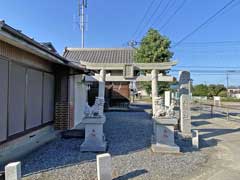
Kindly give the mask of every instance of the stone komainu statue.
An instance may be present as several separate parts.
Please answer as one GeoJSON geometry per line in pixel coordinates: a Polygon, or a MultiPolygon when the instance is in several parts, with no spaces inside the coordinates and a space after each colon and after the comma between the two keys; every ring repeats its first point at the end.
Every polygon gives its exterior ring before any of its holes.
{"type": "Polygon", "coordinates": [[[165,107],[163,104],[163,100],[162,98],[158,98],[155,103],[156,103],[156,108],[154,116],[157,117],[174,117],[175,114],[174,109],[175,105],[173,101],[169,107],[165,107]]]}
{"type": "Polygon", "coordinates": [[[104,99],[102,98],[97,97],[95,100],[95,101],[94,105],[90,107],[87,102],[84,109],[84,113],[85,117],[96,117],[103,116],[104,104],[104,99]]]}

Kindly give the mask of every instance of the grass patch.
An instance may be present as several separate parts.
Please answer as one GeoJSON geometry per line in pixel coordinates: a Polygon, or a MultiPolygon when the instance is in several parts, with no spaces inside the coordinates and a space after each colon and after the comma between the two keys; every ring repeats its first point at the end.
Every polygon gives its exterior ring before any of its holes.
{"type": "Polygon", "coordinates": [[[222,97],[221,100],[223,102],[240,102],[240,99],[238,99],[231,97],[222,97]]]}

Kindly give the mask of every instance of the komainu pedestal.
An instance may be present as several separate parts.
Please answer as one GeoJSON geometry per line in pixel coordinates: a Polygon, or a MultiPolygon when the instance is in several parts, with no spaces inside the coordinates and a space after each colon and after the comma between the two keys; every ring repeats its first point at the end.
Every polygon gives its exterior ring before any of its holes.
{"type": "Polygon", "coordinates": [[[87,103],[84,111],[85,117],[84,117],[82,122],[85,126],[85,139],[80,148],[80,151],[99,152],[104,152],[106,151],[107,143],[106,143],[104,134],[103,130],[103,126],[106,120],[106,118],[104,114],[103,115],[104,102],[104,98],[98,97],[97,97],[95,101],[95,103],[91,108],[87,103]]]}
{"type": "Polygon", "coordinates": [[[175,144],[174,135],[174,127],[177,123],[177,119],[175,118],[169,117],[165,117],[157,118],[153,117],[154,123],[154,131],[152,139],[152,144],[151,148],[153,152],[172,153],[178,153],[180,152],[180,148],[175,144]]]}
{"type": "Polygon", "coordinates": [[[89,152],[105,152],[106,150],[107,142],[106,144],[105,137],[103,131],[103,125],[105,121],[105,116],[101,116],[103,117],[85,117],[83,120],[84,125],[85,123],[85,139],[80,148],[80,151],[84,152],[88,151],[89,152]]]}

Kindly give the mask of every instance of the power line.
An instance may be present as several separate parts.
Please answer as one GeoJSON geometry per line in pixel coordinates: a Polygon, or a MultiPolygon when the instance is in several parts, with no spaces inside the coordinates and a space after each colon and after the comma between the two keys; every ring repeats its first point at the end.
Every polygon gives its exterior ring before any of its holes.
{"type": "MultiPolygon", "coordinates": [[[[183,44],[179,47],[177,48],[181,48],[184,47],[183,45],[188,48],[196,48],[193,46],[201,46],[201,48],[203,47],[207,47],[207,45],[213,45],[220,46],[227,45],[229,48],[229,45],[240,45],[240,40],[234,40],[236,41],[228,40],[223,40],[221,41],[202,41],[190,42],[192,41],[187,42],[183,42],[180,44],[183,44]]],[[[135,41],[135,43],[140,44],[140,42],[139,41],[135,41]]],[[[174,42],[172,43],[176,43],[178,42],[174,42]]]]}
{"type": "MultiPolygon", "coordinates": [[[[198,76],[226,76],[226,73],[218,73],[212,74],[208,73],[210,74],[204,73],[191,73],[191,75],[198,76]]],[[[240,76],[240,74],[233,74],[236,75],[240,76]]],[[[174,74],[177,75],[179,74],[174,74]]],[[[232,74],[231,73],[231,75],[232,75],[232,74]]]]}
{"type": "MultiPolygon", "coordinates": [[[[201,69],[193,69],[195,70],[190,70],[188,71],[195,72],[201,72],[205,73],[203,72],[212,73],[218,72],[233,73],[240,73],[240,70],[232,69],[224,70],[220,70],[210,69],[212,70],[208,69],[209,70],[201,69]]],[[[173,69],[170,71],[182,71],[179,69],[173,69]]]]}
{"type": "Polygon", "coordinates": [[[192,31],[186,35],[180,40],[175,44],[174,44],[172,48],[174,48],[179,45],[184,41],[194,34],[198,31],[203,27],[206,25],[215,18],[221,13],[235,1],[237,0],[232,0],[227,3],[215,13],[206,20],[192,31]]]}
{"type": "Polygon", "coordinates": [[[149,12],[153,5],[156,0],[152,0],[145,12],[142,18],[137,26],[137,27],[135,31],[132,36],[132,38],[133,40],[135,36],[138,32],[143,23],[149,12]]]}
{"type": "Polygon", "coordinates": [[[174,5],[176,2],[176,0],[170,1],[172,0],[169,0],[163,9],[163,10],[157,17],[153,23],[151,23],[150,27],[155,25],[155,24],[159,19],[160,21],[161,16],[163,16],[165,12],[169,9],[170,5],[173,6],[174,6],[174,5]],[[172,5],[171,3],[172,1],[172,5]]]}
{"type": "Polygon", "coordinates": [[[163,0],[161,0],[158,4],[155,9],[151,15],[148,19],[148,20],[143,27],[141,31],[137,34],[136,38],[137,38],[141,35],[145,28],[146,26],[147,28],[152,19],[158,11],[160,8],[162,4],[163,0]]]}
{"type": "Polygon", "coordinates": [[[219,14],[219,16],[221,16],[225,14],[236,7],[236,6],[240,4],[240,2],[235,2],[237,3],[234,3],[230,6],[228,7],[228,11],[224,11],[219,14]]]}
{"type": "MultiPolygon", "coordinates": [[[[240,70],[232,69],[221,70],[211,69],[206,69],[208,70],[204,69],[196,69],[192,70],[188,70],[191,72],[204,73],[240,73],[240,70]]],[[[171,71],[175,72],[173,71],[178,72],[182,70],[179,69],[172,69],[171,71]]]]}
{"type": "Polygon", "coordinates": [[[226,40],[224,41],[209,41],[195,42],[184,42],[181,44],[190,45],[199,45],[214,44],[231,44],[236,43],[240,44],[240,40],[234,41],[226,40]]]}
{"type": "Polygon", "coordinates": [[[235,46],[234,48],[234,46],[228,47],[224,46],[226,47],[218,48],[213,48],[215,49],[211,48],[206,49],[204,48],[184,48],[175,50],[175,52],[185,52],[189,54],[187,55],[191,55],[188,53],[195,54],[203,54],[214,55],[221,54],[219,55],[230,54],[238,54],[239,56],[240,51],[239,47],[235,46]],[[215,53],[213,54],[208,54],[210,53],[215,53]]]}
{"type": "MultiPolygon", "coordinates": [[[[224,76],[225,78],[226,74],[227,73],[192,73],[191,71],[191,76],[210,76],[208,77],[215,76],[224,76]]],[[[239,73],[237,74],[229,74],[227,75],[231,75],[231,80],[232,79],[235,79],[233,78],[232,77],[233,76],[238,76],[239,78],[240,74],[239,73]]],[[[173,71],[172,73],[169,73],[175,76],[178,76],[180,74],[176,73],[175,75],[173,71]]],[[[234,80],[240,80],[238,79],[240,78],[236,79],[234,80]]]]}
{"type": "Polygon", "coordinates": [[[220,66],[178,66],[176,67],[185,68],[210,68],[223,69],[223,68],[228,69],[240,69],[240,65],[239,67],[233,66],[235,67],[228,67],[224,66],[226,67],[220,66]]]}
{"type": "Polygon", "coordinates": [[[231,58],[232,59],[239,60],[240,56],[240,54],[239,50],[237,51],[226,51],[222,52],[218,51],[198,51],[200,52],[194,51],[179,51],[177,55],[174,57],[178,57],[178,59],[183,59],[183,57],[189,57],[196,58],[204,60],[205,59],[212,59],[214,58],[216,60],[226,60],[231,58]],[[179,55],[180,54],[182,55],[179,55]],[[180,57],[182,58],[179,58],[180,57]]]}
{"type": "Polygon", "coordinates": [[[159,29],[161,30],[165,28],[163,27],[166,27],[171,21],[174,17],[175,15],[176,17],[176,15],[184,6],[187,1],[188,0],[183,0],[183,1],[180,5],[174,12],[167,20],[159,29]]]}
{"type": "Polygon", "coordinates": [[[211,42],[192,42],[182,43],[181,46],[176,47],[175,49],[180,49],[185,48],[183,49],[190,48],[188,49],[192,48],[190,49],[203,48],[230,48],[234,47],[235,48],[239,48],[240,46],[240,41],[214,41],[216,42],[212,41],[213,42],[209,41],[211,42]]]}

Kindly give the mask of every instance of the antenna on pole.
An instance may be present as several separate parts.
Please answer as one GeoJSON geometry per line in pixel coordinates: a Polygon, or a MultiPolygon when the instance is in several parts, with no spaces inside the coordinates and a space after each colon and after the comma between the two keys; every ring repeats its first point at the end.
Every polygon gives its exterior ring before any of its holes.
{"type": "Polygon", "coordinates": [[[84,48],[85,42],[85,10],[87,7],[87,0],[79,0],[79,15],[80,21],[81,37],[81,47],[84,48]]]}
{"type": "Polygon", "coordinates": [[[139,43],[133,40],[132,40],[127,43],[129,47],[136,48],[136,47],[139,43]]]}

